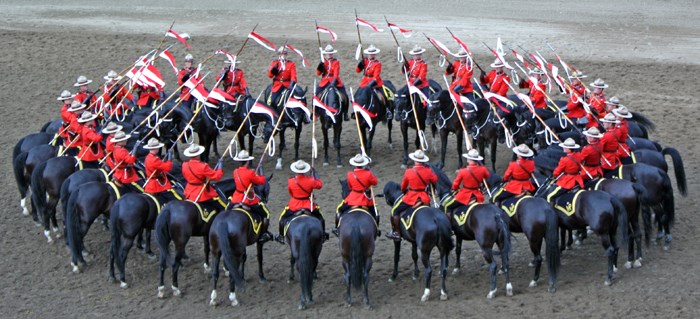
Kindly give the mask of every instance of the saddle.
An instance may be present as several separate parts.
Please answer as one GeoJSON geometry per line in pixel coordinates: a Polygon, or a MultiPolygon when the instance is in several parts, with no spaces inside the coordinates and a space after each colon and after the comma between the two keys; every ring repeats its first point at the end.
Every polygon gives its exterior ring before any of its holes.
{"type": "Polygon", "coordinates": [[[152,200],[156,206],[157,212],[157,214],[160,214],[162,206],[161,202],[155,196],[151,194],[147,193],[144,192],[143,194],[152,200]]]}
{"type": "Polygon", "coordinates": [[[581,193],[585,192],[585,190],[579,190],[575,192],[568,192],[560,196],[556,200],[553,204],[554,208],[560,211],[568,216],[572,216],[576,210],[576,206],[579,197],[581,193]]]}
{"type": "Polygon", "coordinates": [[[525,196],[514,197],[506,199],[500,204],[500,208],[504,210],[508,215],[509,217],[513,217],[517,211],[518,207],[522,200],[533,197],[534,196],[528,195],[523,195],[525,196]]]}
{"type": "Polygon", "coordinates": [[[598,177],[598,178],[586,181],[584,184],[584,188],[588,190],[598,190],[600,186],[600,184],[607,178],[602,177],[598,177]]]}
{"type": "Polygon", "coordinates": [[[453,213],[453,219],[457,222],[458,226],[463,226],[466,222],[468,218],[471,211],[476,207],[480,205],[486,205],[488,204],[481,203],[477,203],[473,200],[469,205],[465,206],[461,206],[454,210],[453,213]]]}
{"type": "Polygon", "coordinates": [[[404,226],[406,230],[410,229],[413,223],[413,219],[416,213],[425,208],[426,208],[430,207],[421,203],[417,207],[415,206],[407,210],[401,214],[400,219],[404,226]]]}
{"type": "Polygon", "coordinates": [[[262,220],[257,216],[253,216],[250,211],[247,205],[241,205],[244,207],[235,207],[230,210],[240,212],[248,216],[251,222],[252,227],[255,234],[258,236],[262,225],[262,220]],[[245,207],[247,208],[242,208],[245,207]]]}
{"type": "Polygon", "coordinates": [[[216,215],[217,211],[210,212],[202,207],[199,203],[189,200],[186,201],[190,202],[195,205],[199,213],[200,217],[203,222],[208,223],[211,219],[213,217],[216,215]]]}
{"type": "Polygon", "coordinates": [[[378,224],[376,218],[373,213],[369,212],[365,207],[352,206],[354,207],[342,213],[338,221],[338,229],[342,223],[343,217],[344,216],[351,213],[364,213],[370,216],[374,222],[376,228],[378,228],[378,224]]]}
{"type": "MultiPolygon", "coordinates": [[[[303,209],[293,213],[293,215],[289,217],[287,222],[286,222],[283,231],[284,229],[282,236],[285,237],[288,231],[288,229],[292,222],[297,219],[300,218],[308,217],[315,218],[315,217],[310,215],[310,213],[300,213],[298,212],[303,211],[306,209],[303,209]]],[[[305,211],[309,212],[308,210],[305,211]]]]}

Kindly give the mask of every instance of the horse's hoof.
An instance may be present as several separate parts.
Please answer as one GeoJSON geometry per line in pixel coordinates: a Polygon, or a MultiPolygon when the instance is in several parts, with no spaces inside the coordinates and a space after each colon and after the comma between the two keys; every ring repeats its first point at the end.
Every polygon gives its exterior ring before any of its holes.
{"type": "Polygon", "coordinates": [[[421,298],[421,302],[427,302],[429,300],[430,294],[430,289],[426,288],[424,291],[424,293],[421,298]]]}
{"type": "Polygon", "coordinates": [[[404,169],[408,168],[407,167],[407,165],[405,164],[401,164],[401,168],[404,169]]]}
{"type": "Polygon", "coordinates": [[[556,287],[551,286],[551,287],[548,288],[548,292],[553,293],[557,292],[556,291],[556,287]]]}
{"type": "Polygon", "coordinates": [[[448,295],[445,291],[441,290],[440,300],[443,301],[449,300],[448,299],[448,295]]]}
{"type": "Polygon", "coordinates": [[[461,269],[459,268],[454,268],[452,273],[453,275],[457,275],[461,273],[461,269]]]}
{"type": "Polygon", "coordinates": [[[634,269],[635,268],[639,268],[642,267],[642,263],[641,261],[642,259],[640,258],[636,260],[635,260],[633,264],[634,269]]]}
{"type": "Polygon", "coordinates": [[[535,265],[533,262],[530,262],[528,265],[528,267],[532,268],[536,266],[535,265]]]}
{"type": "Polygon", "coordinates": [[[414,281],[414,282],[418,280],[419,278],[416,276],[412,276],[412,281],[414,281]]]}
{"type": "Polygon", "coordinates": [[[239,305],[239,303],[236,297],[236,296],[235,292],[231,292],[229,295],[229,301],[231,302],[231,306],[235,307],[239,305]]]}
{"type": "Polygon", "coordinates": [[[352,306],[351,302],[350,302],[346,300],[345,303],[344,307],[345,306],[347,308],[353,307],[352,306]]]}
{"type": "Polygon", "coordinates": [[[389,283],[391,283],[395,281],[395,278],[391,278],[391,276],[388,280],[389,283]]]}
{"type": "Polygon", "coordinates": [[[618,272],[618,268],[615,266],[613,266],[613,273],[617,273],[618,272]]]}
{"type": "Polygon", "coordinates": [[[173,296],[177,297],[181,297],[182,294],[178,287],[172,287],[172,290],[173,296]]]}
{"type": "Polygon", "coordinates": [[[529,288],[533,288],[538,286],[538,285],[537,281],[533,280],[532,280],[529,285],[529,288]]]}
{"type": "Polygon", "coordinates": [[[323,162],[323,167],[326,167],[330,164],[328,162],[323,162]]]}
{"type": "Polygon", "coordinates": [[[120,288],[124,289],[128,288],[128,284],[125,282],[121,281],[120,284],[120,288]]]}
{"type": "Polygon", "coordinates": [[[71,262],[72,269],[72,273],[76,274],[79,273],[80,273],[80,267],[74,263],[71,262]]]}
{"type": "Polygon", "coordinates": [[[373,306],[370,304],[366,304],[365,307],[366,310],[373,310],[373,306]]]}
{"type": "Polygon", "coordinates": [[[260,284],[264,284],[267,283],[267,279],[263,277],[264,278],[260,278],[259,281],[260,284]]]}
{"type": "Polygon", "coordinates": [[[606,279],[604,283],[606,287],[607,286],[611,286],[612,282],[611,279],[606,279]]]}
{"type": "Polygon", "coordinates": [[[343,168],[343,165],[338,164],[337,163],[336,168],[343,168]]]}
{"type": "Polygon", "coordinates": [[[506,296],[513,296],[513,288],[511,283],[507,283],[506,288],[506,296]]]}
{"type": "Polygon", "coordinates": [[[632,262],[628,261],[624,264],[625,269],[631,269],[632,267],[632,262]]]}
{"type": "Polygon", "coordinates": [[[157,297],[160,299],[164,299],[165,297],[165,286],[159,286],[158,289],[157,297]]]}
{"type": "Polygon", "coordinates": [[[225,270],[224,273],[226,277],[230,277],[230,272],[227,270],[225,270]]]}
{"type": "Polygon", "coordinates": [[[40,223],[36,221],[34,222],[36,227],[41,227],[44,226],[40,223]]]}
{"type": "Polygon", "coordinates": [[[204,272],[206,274],[212,273],[211,272],[211,267],[206,263],[203,264],[204,272]]]}
{"type": "Polygon", "coordinates": [[[504,273],[502,269],[499,269],[497,274],[500,275],[502,275],[504,273]]]}
{"type": "Polygon", "coordinates": [[[155,260],[156,259],[156,255],[151,251],[152,252],[148,252],[146,253],[147,257],[151,260],[155,260]]]}
{"type": "Polygon", "coordinates": [[[89,251],[88,251],[84,249],[82,252],[81,251],[83,257],[88,257],[90,255],[89,251]]]}
{"type": "Polygon", "coordinates": [[[492,299],[494,298],[497,291],[497,289],[495,289],[491,291],[487,294],[486,298],[488,299],[492,299]]]}
{"type": "Polygon", "coordinates": [[[393,144],[390,143],[388,146],[390,150],[393,150],[394,148],[393,144]]]}
{"type": "Polygon", "coordinates": [[[298,310],[306,310],[307,308],[307,306],[306,305],[302,303],[302,305],[301,303],[298,307],[298,310]]]}

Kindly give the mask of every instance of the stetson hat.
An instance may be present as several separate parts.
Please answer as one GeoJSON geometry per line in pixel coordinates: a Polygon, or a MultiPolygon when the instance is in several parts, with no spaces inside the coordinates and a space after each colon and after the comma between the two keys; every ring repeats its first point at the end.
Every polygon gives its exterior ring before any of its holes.
{"type": "Polygon", "coordinates": [[[252,160],[254,157],[249,155],[248,151],[246,150],[240,150],[233,159],[235,161],[243,162],[252,160]]]}
{"type": "Polygon", "coordinates": [[[599,78],[594,81],[594,82],[590,84],[591,87],[604,89],[609,87],[609,85],[605,83],[602,79],[599,78]]]}
{"type": "Polygon", "coordinates": [[[329,44],[323,49],[323,54],[334,54],[338,52],[339,51],[335,50],[333,46],[329,44]]]}
{"type": "Polygon", "coordinates": [[[504,67],[504,66],[503,62],[499,59],[498,58],[494,60],[494,61],[490,66],[493,68],[497,68],[504,67]]]}
{"type": "Polygon", "coordinates": [[[117,124],[114,122],[110,122],[102,128],[101,133],[104,134],[110,134],[115,133],[122,130],[123,128],[122,126],[117,124]]]}
{"type": "Polygon", "coordinates": [[[82,75],[80,75],[77,79],[76,83],[74,83],[73,87],[77,87],[85,85],[92,83],[92,80],[87,79],[87,77],[82,75]]]}
{"type": "Polygon", "coordinates": [[[79,123],[85,123],[93,120],[97,118],[97,115],[88,111],[83,113],[82,113],[80,118],[78,120],[79,123]]]}
{"type": "Polygon", "coordinates": [[[580,148],[580,145],[576,144],[576,142],[571,138],[567,138],[564,142],[559,145],[563,148],[572,149],[576,149],[580,148]]]}
{"type": "Polygon", "coordinates": [[[182,153],[186,156],[189,157],[193,157],[197,156],[201,154],[206,150],[203,146],[196,144],[192,144],[182,153]]]}
{"type": "Polygon", "coordinates": [[[165,145],[158,140],[159,139],[154,138],[150,138],[147,144],[142,147],[145,149],[151,150],[154,149],[159,149],[165,145]]]}
{"type": "Polygon", "coordinates": [[[517,155],[523,157],[531,157],[535,154],[534,153],[526,144],[521,144],[514,148],[513,147],[513,152],[517,155]]]}
{"type": "Polygon", "coordinates": [[[456,54],[455,57],[461,58],[466,57],[468,57],[468,53],[467,52],[464,48],[460,48],[456,54]]]}
{"type": "Polygon", "coordinates": [[[363,50],[363,53],[368,54],[378,54],[381,50],[375,47],[374,45],[370,45],[367,49],[363,50]]]}
{"type": "Polygon", "coordinates": [[[85,109],[86,108],[86,104],[81,103],[80,101],[75,100],[71,102],[71,105],[68,110],[70,112],[74,112],[85,109]]]}
{"type": "Polygon", "coordinates": [[[620,101],[618,97],[616,96],[614,96],[609,99],[605,101],[605,104],[612,105],[619,105],[620,103],[620,101]]]}
{"type": "Polygon", "coordinates": [[[349,160],[350,165],[358,167],[366,166],[367,165],[371,162],[370,158],[361,154],[356,154],[354,157],[349,160]]]}
{"type": "Polygon", "coordinates": [[[601,119],[601,122],[608,123],[620,123],[620,121],[616,118],[614,114],[610,113],[607,113],[604,118],[601,119]]]}
{"type": "Polygon", "coordinates": [[[418,55],[423,53],[427,50],[418,45],[415,45],[413,49],[409,51],[409,54],[412,55],[418,55]]]}
{"type": "Polygon", "coordinates": [[[578,70],[576,71],[574,71],[570,74],[569,79],[580,79],[587,78],[587,74],[586,76],[582,71],[578,70]]]}
{"type": "Polygon", "coordinates": [[[419,149],[414,152],[409,154],[409,158],[416,162],[420,162],[422,163],[427,162],[429,161],[429,157],[421,150],[419,149]]]}
{"type": "Polygon", "coordinates": [[[302,160],[297,160],[299,161],[296,161],[289,166],[293,173],[302,174],[309,172],[311,168],[309,164],[302,160]]]}
{"type": "Polygon", "coordinates": [[[132,136],[129,134],[127,134],[122,131],[117,131],[114,135],[110,140],[110,142],[114,143],[123,142],[121,141],[126,141],[132,136]]]}
{"type": "Polygon", "coordinates": [[[118,81],[123,78],[120,76],[114,70],[110,70],[107,74],[107,75],[103,77],[104,80],[109,81],[118,81]]]}
{"type": "Polygon", "coordinates": [[[628,119],[633,117],[633,116],[628,110],[625,106],[621,106],[617,108],[612,110],[612,113],[616,116],[622,118],[628,119]]]}
{"type": "Polygon", "coordinates": [[[192,54],[188,54],[185,56],[185,60],[186,62],[189,61],[191,62],[194,61],[194,58],[192,54]]]}
{"type": "Polygon", "coordinates": [[[461,155],[469,160],[480,161],[484,159],[482,156],[481,157],[477,149],[472,149],[467,152],[467,153],[461,155]]]}
{"type": "Polygon", "coordinates": [[[59,101],[63,101],[68,100],[74,98],[75,94],[71,94],[71,92],[67,90],[63,90],[60,95],[57,99],[59,101]]]}
{"type": "Polygon", "coordinates": [[[592,127],[587,130],[586,130],[582,133],[586,136],[594,138],[602,138],[603,135],[601,134],[600,130],[596,127],[592,127]]]}

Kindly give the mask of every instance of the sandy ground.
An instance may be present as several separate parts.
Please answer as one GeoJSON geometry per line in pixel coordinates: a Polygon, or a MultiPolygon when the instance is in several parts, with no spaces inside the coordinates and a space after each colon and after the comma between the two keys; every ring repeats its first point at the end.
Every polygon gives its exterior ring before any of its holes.
{"type": "MultiPolygon", "coordinates": [[[[63,1],[60,6],[46,0],[30,2],[4,1],[0,5],[0,62],[5,73],[0,85],[2,163],[4,192],[0,199],[5,221],[0,226],[1,308],[5,317],[188,316],[214,316],[314,317],[336,315],[347,317],[433,316],[437,314],[474,317],[556,315],[606,317],[697,317],[698,283],[696,248],[698,222],[692,218],[697,204],[698,168],[696,134],[698,86],[693,80],[700,70],[694,50],[699,45],[698,7],[691,1],[643,2],[588,1],[572,4],[549,0],[527,8],[517,1],[499,1],[499,7],[484,2],[465,7],[455,0],[432,4],[415,1],[388,1],[370,4],[260,1],[256,3],[199,1],[194,9],[182,9],[191,2],[175,1],[150,7],[136,1],[122,1],[118,4],[96,4],[86,1],[63,1]],[[97,225],[87,236],[87,249],[93,253],[85,274],[69,274],[69,255],[62,244],[47,245],[38,227],[21,215],[9,154],[17,139],[39,129],[45,121],[60,117],[55,95],[72,84],[79,73],[98,80],[110,69],[120,70],[138,56],[156,46],[164,29],[176,18],[175,30],[193,35],[191,52],[198,58],[220,48],[237,49],[254,24],[260,22],[259,33],[281,43],[287,40],[304,51],[311,62],[317,59],[313,19],[337,32],[344,80],[354,87],[360,78],[352,72],[356,36],[352,18],[356,5],[361,17],[379,24],[384,13],[394,23],[432,35],[453,46],[443,27],[448,26],[470,44],[480,64],[487,64],[492,58],[480,44],[482,40],[493,46],[498,35],[507,43],[520,44],[553,58],[543,41],[548,39],[568,62],[612,84],[607,97],[617,95],[631,109],[645,113],[660,127],[652,137],[682,151],[690,189],[688,198],[676,197],[677,215],[672,249],[666,253],[654,245],[645,250],[644,267],[632,270],[621,269],[613,287],[602,286],[606,260],[595,238],[565,255],[557,294],[548,294],[545,287],[526,288],[533,272],[526,264],[532,259],[525,238],[518,234],[511,267],[515,296],[505,297],[500,276],[498,298],[486,301],[488,278],[476,245],[465,244],[462,275],[448,277],[449,301],[439,302],[435,293],[429,303],[419,303],[423,283],[410,281],[410,249],[403,245],[399,282],[386,283],[391,270],[392,242],[379,238],[369,294],[376,309],[344,308],[340,258],[336,238],[325,244],[315,288],[316,302],[307,312],[297,312],[298,284],[287,284],[288,248],[275,243],[266,245],[264,267],[269,283],[258,284],[254,272],[248,271],[248,290],[239,296],[242,308],[208,307],[210,284],[200,267],[203,260],[201,239],[193,239],[187,251],[193,258],[181,272],[182,298],[156,299],[157,263],[132,249],[127,267],[130,289],[123,290],[107,282],[107,250],[110,235],[97,225]]],[[[382,183],[400,179],[399,131],[392,132],[395,149],[388,151],[386,127],[382,126],[377,133],[374,169],[382,183]]],[[[272,56],[253,43],[241,56],[252,91],[257,92],[269,82],[263,74],[272,56]]],[[[348,167],[339,169],[332,166],[319,169],[326,186],[319,194],[321,207],[330,212],[341,199],[336,181],[348,167]]],[[[391,60],[392,40],[388,33],[373,34],[363,29],[363,42],[376,43],[384,50],[385,78],[399,82],[398,64],[391,60]]],[[[284,182],[290,173],[276,171],[269,206],[276,216],[286,203],[284,182]]],[[[357,151],[356,136],[351,126],[345,126],[342,154],[345,161],[357,151]]],[[[312,86],[314,67],[298,70],[301,84],[312,86]]],[[[409,40],[400,39],[406,52],[413,43],[428,45],[417,31],[409,40]]],[[[503,145],[499,145],[498,170],[502,172],[509,156],[503,145]]],[[[308,159],[310,130],[306,129],[302,143],[303,157],[308,159]]],[[[174,78],[167,65],[159,65],[172,91],[174,78]]],[[[438,77],[435,55],[427,54],[432,77],[438,77]]],[[[382,203],[383,229],[387,228],[388,207],[382,203]]],[[[248,269],[254,270],[254,250],[249,250],[248,269]]],[[[447,172],[454,172],[456,161],[448,157],[447,172]]],[[[225,131],[219,145],[224,145],[233,134],[225,131]]],[[[185,49],[176,45],[175,54],[180,61],[185,49]]],[[[224,167],[228,176],[233,168],[230,161],[224,167]]],[[[259,157],[263,147],[257,142],[255,155],[259,157]]],[[[273,162],[265,163],[266,172],[272,172],[273,162]]],[[[219,70],[220,60],[207,69],[219,70]]],[[[448,147],[455,153],[454,138],[448,147]]]]}

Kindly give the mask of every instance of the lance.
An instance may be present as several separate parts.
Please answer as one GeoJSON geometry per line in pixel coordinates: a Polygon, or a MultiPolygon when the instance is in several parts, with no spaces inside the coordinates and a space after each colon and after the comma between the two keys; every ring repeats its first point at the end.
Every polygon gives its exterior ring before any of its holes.
{"type": "MultiPolygon", "coordinates": [[[[398,41],[392,28],[390,26],[389,29],[391,33],[397,48],[397,59],[399,63],[401,63],[407,61],[407,60],[401,49],[401,47],[398,41]]],[[[388,25],[389,23],[385,15],[384,17],[387,24],[388,25]]],[[[405,64],[404,66],[404,71],[405,69],[405,64]]]]}
{"type": "Polygon", "coordinates": [[[355,21],[358,38],[359,44],[356,50],[355,60],[358,61],[359,61],[362,56],[363,58],[362,49],[362,43],[360,31],[359,29],[359,25],[357,21],[358,17],[357,11],[355,8],[355,13],[356,21],[355,21]]]}
{"type": "MultiPolygon", "coordinates": [[[[470,59],[482,73],[486,73],[478,63],[474,60],[472,55],[471,52],[467,51],[468,54],[470,59]]],[[[456,37],[451,30],[447,27],[446,28],[447,30],[453,38],[457,38],[456,37]]]]}
{"type": "MultiPolygon", "coordinates": [[[[368,157],[366,153],[362,133],[359,122],[359,115],[353,105],[353,112],[355,115],[355,121],[358,134],[361,146],[361,151],[362,155],[368,157]]],[[[375,196],[373,186],[369,186],[371,199],[373,204],[375,216],[380,216],[376,206],[375,201],[375,196]]],[[[352,87],[350,87],[350,92],[351,102],[354,106],[355,101],[354,100],[354,96],[352,87]]]]}
{"type": "MultiPolygon", "coordinates": [[[[317,142],[315,136],[315,123],[316,119],[315,112],[316,107],[314,106],[312,101],[312,123],[311,158],[311,167],[312,171],[315,171],[315,159],[317,156],[317,142]]],[[[314,196],[313,191],[310,195],[310,211],[314,211],[314,196]]],[[[314,80],[314,85],[313,94],[314,98],[316,95],[316,80],[314,80]]]]}
{"type": "MultiPolygon", "coordinates": [[[[409,91],[409,98],[413,112],[416,125],[417,134],[418,134],[421,144],[421,149],[425,152],[428,148],[427,141],[424,133],[421,128],[420,124],[416,110],[413,94],[409,91]]],[[[407,86],[412,85],[409,81],[407,71],[404,75],[407,85],[407,86]]],[[[405,66],[404,69],[405,71],[405,66]]]]}
{"type": "MultiPolygon", "coordinates": [[[[200,112],[205,106],[203,103],[198,102],[197,104],[198,104],[196,109],[192,117],[185,127],[190,127],[193,122],[196,118],[200,112]]],[[[184,129],[173,142],[173,145],[167,150],[169,151],[173,150],[177,143],[184,135],[187,131],[188,130],[184,129]]]]}
{"type": "Polygon", "coordinates": [[[450,62],[446,60],[446,53],[436,46],[425,33],[422,33],[424,36],[431,44],[436,50],[438,52],[439,56],[438,60],[442,60],[442,62],[439,61],[438,64],[442,67],[445,65],[442,63],[446,62],[448,63],[450,62]]]}
{"type": "MultiPolygon", "coordinates": [[[[473,148],[471,142],[469,134],[466,128],[466,126],[462,117],[462,112],[458,106],[456,101],[453,99],[451,99],[459,120],[461,126],[463,130],[463,133],[467,150],[469,150],[473,148]]],[[[450,86],[446,76],[443,73],[443,78],[447,87],[448,92],[449,94],[450,86]]],[[[456,91],[455,94],[459,95],[456,91]]]]}
{"type": "MultiPolygon", "coordinates": [[[[320,60],[322,64],[324,61],[322,43],[321,45],[320,35],[318,31],[318,24],[316,19],[315,22],[316,30],[318,44],[320,55],[320,60]]],[[[358,31],[358,35],[359,37],[359,33],[358,31]]]]}
{"type": "MultiPolygon", "coordinates": [[[[241,124],[234,134],[231,140],[231,141],[226,149],[222,154],[221,159],[223,159],[224,155],[228,153],[231,157],[234,154],[231,154],[232,146],[236,143],[236,139],[239,133],[245,125],[245,124],[249,117],[252,112],[249,110],[245,117],[242,121],[241,124]]],[[[264,91],[264,90],[260,92],[260,93],[253,104],[253,107],[258,102],[264,91]]]]}

